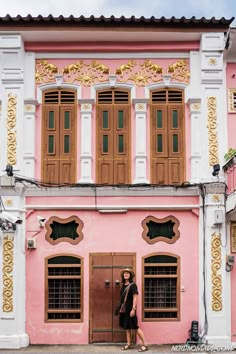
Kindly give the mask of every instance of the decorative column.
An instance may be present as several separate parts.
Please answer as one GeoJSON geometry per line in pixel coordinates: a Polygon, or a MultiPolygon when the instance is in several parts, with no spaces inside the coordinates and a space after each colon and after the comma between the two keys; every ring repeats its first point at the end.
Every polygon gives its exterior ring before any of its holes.
{"type": "MultiPolygon", "coordinates": [[[[5,171],[6,165],[9,164],[13,166],[13,173],[24,174],[23,151],[24,141],[28,136],[24,139],[24,58],[25,54],[24,49],[24,44],[20,35],[16,34],[0,34],[0,70],[1,74],[0,87],[0,92],[2,104],[2,114],[0,121],[1,140],[0,163],[0,170],[5,171]]],[[[15,230],[0,230],[0,274],[2,280],[0,294],[1,299],[0,320],[0,348],[19,348],[27,346],[29,342],[28,336],[25,331],[25,300],[26,278],[25,274],[24,229],[24,225],[17,225],[15,230]]],[[[1,193],[5,209],[10,213],[15,213],[19,214],[20,210],[24,209],[24,198],[20,196],[11,197],[13,189],[7,181],[7,179],[1,179],[1,193]]],[[[21,188],[18,188],[13,194],[21,193],[21,188]]]]}
{"type": "Polygon", "coordinates": [[[202,107],[203,126],[208,128],[201,132],[203,144],[208,141],[208,153],[202,156],[202,166],[203,176],[209,180],[209,175],[212,176],[212,166],[219,163],[222,167],[224,163],[224,155],[227,150],[227,130],[226,91],[223,83],[223,79],[225,75],[225,69],[223,63],[223,55],[225,44],[224,33],[206,33],[202,35],[201,42],[201,72],[202,94],[202,107]]]}
{"type": "Polygon", "coordinates": [[[12,348],[16,349],[30,345],[28,336],[25,332],[25,321],[26,317],[25,294],[26,281],[25,266],[25,242],[24,235],[25,223],[24,216],[21,212],[24,201],[21,197],[10,196],[6,197],[4,196],[2,199],[4,207],[8,214],[21,217],[23,221],[22,225],[17,224],[13,229],[4,228],[4,224],[0,230],[0,276],[2,280],[0,284],[0,348],[12,348]]]}
{"type": "Polygon", "coordinates": [[[94,103],[94,99],[86,99],[88,100],[79,99],[78,101],[81,105],[81,145],[80,166],[80,170],[81,176],[79,182],[82,183],[93,183],[92,176],[92,139],[92,108],[94,103]]]}
{"type": "Polygon", "coordinates": [[[35,98],[35,53],[25,53],[24,62],[25,73],[24,74],[24,115],[23,132],[24,136],[23,151],[23,165],[22,167],[23,171],[23,175],[29,178],[35,178],[35,154],[36,138],[35,134],[36,130],[35,125],[36,112],[37,102],[34,98],[35,98]]]}
{"type": "Polygon", "coordinates": [[[148,99],[133,99],[135,110],[135,175],[134,184],[141,183],[149,183],[147,176],[147,153],[146,149],[147,141],[146,133],[147,129],[147,118],[146,120],[147,112],[147,107],[148,99]]]}
{"type": "Polygon", "coordinates": [[[191,142],[190,140],[191,146],[191,182],[193,183],[197,183],[200,181],[202,172],[201,169],[201,130],[201,100],[200,98],[198,99],[189,99],[188,102],[190,108],[191,130],[191,142]]]}
{"type": "Polygon", "coordinates": [[[199,243],[200,287],[199,301],[200,309],[200,328],[207,333],[205,337],[208,344],[213,344],[218,345],[231,343],[230,324],[230,286],[229,282],[230,278],[230,273],[226,272],[226,256],[229,251],[229,242],[227,242],[225,216],[225,187],[224,183],[217,183],[213,184],[207,184],[203,185],[204,198],[202,199],[203,203],[201,209],[201,221],[202,231],[200,234],[199,243]]]}

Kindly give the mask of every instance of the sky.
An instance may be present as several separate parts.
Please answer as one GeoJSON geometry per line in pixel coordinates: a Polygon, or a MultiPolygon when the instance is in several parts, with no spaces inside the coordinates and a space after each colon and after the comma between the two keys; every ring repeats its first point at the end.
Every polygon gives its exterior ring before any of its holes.
{"type": "Polygon", "coordinates": [[[103,15],[106,17],[113,15],[116,17],[124,16],[129,17],[133,15],[137,18],[143,16],[147,18],[152,16],[159,18],[163,16],[167,18],[174,16],[177,18],[184,16],[187,18],[194,16],[197,18],[205,17],[206,18],[216,17],[218,19],[222,17],[229,19],[236,16],[236,0],[1,0],[0,11],[0,16],[3,17],[8,14],[12,16],[20,15],[26,17],[29,13],[33,16],[41,15],[46,16],[50,14],[54,16],[62,15],[66,17],[73,15],[76,17],[83,16],[88,17],[92,15],[96,17],[103,15]]]}

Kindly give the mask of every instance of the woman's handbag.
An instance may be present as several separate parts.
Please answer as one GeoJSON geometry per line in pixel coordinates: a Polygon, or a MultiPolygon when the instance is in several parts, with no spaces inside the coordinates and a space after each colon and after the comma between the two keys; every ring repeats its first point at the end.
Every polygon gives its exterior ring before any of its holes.
{"type": "Polygon", "coordinates": [[[116,316],[120,314],[118,313],[126,313],[126,302],[128,294],[129,288],[132,283],[129,284],[129,285],[124,291],[121,297],[121,299],[125,292],[125,297],[123,303],[119,303],[117,307],[116,306],[115,314],[116,316]]]}

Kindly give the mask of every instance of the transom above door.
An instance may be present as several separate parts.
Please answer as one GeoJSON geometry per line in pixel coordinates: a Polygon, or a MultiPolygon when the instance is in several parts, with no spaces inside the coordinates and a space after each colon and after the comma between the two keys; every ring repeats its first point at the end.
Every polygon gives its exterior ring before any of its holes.
{"type": "Polygon", "coordinates": [[[130,183],[130,103],[130,95],[129,91],[114,89],[98,92],[97,95],[97,112],[96,116],[97,126],[97,155],[96,159],[97,163],[97,183],[106,184],[126,184],[130,183]]]}

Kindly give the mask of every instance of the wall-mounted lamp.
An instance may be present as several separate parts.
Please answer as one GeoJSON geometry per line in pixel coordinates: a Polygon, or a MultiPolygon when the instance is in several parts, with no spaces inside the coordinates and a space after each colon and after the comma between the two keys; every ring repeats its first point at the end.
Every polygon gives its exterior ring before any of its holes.
{"type": "Polygon", "coordinates": [[[39,215],[37,215],[37,218],[39,225],[40,228],[43,228],[45,224],[46,220],[47,219],[39,215]]]}
{"type": "Polygon", "coordinates": [[[215,164],[214,166],[213,164],[213,170],[212,175],[214,176],[218,176],[219,174],[220,169],[220,165],[219,164],[215,164]]]}
{"type": "Polygon", "coordinates": [[[227,255],[226,258],[226,268],[225,268],[227,272],[231,272],[233,270],[234,260],[234,256],[232,255],[227,255]]]}

